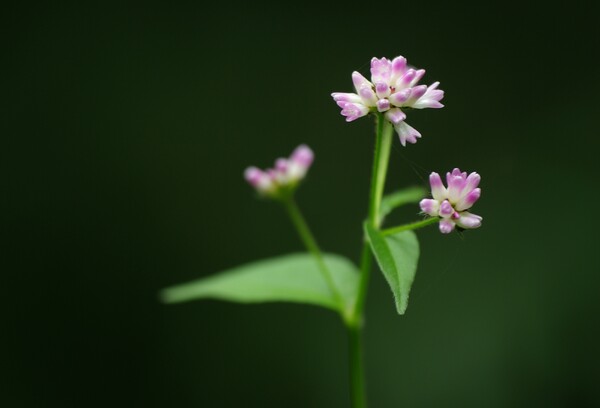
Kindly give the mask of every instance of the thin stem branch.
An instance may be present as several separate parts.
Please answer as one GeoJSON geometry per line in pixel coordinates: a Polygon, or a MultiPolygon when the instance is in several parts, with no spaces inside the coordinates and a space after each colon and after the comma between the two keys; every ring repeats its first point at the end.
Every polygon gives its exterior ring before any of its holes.
{"type": "Polygon", "coordinates": [[[395,234],[399,232],[418,229],[434,224],[439,221],[439,217],[432,217],[424,220],[402,225],[383,230],[381,231],[382,235],[386,236],[395,234]]]}
{"type": "Polygon", "coordinates": [[[316,241],[296,203],[292,196],[282,200],[287,211],[301,239],[309,251],[314,257],[331,293],[333,296],[344,321],[348,320],[345,314],[345,305],[333,279],[332,275],[324,260],[322,253],[316,241]]]}

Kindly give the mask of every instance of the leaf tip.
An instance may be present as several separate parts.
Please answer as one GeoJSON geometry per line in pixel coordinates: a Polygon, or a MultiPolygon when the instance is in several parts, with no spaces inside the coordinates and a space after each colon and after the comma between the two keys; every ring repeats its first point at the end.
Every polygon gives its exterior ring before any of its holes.
{"type": "Polygon", "coordinates": [[[172,292],[169,288],[165,288],[160,290],[157,295],[158,300],[160,303],[167,304],[175,303],[175,300],[173,299],[172,292]]]}
{"type": "Polygon", "coordinates": [[[407,308],[408,305],[407,304],[403,304],[401,305],[397,305],[397,311],[399,315],[405,315],[407,308]]]}

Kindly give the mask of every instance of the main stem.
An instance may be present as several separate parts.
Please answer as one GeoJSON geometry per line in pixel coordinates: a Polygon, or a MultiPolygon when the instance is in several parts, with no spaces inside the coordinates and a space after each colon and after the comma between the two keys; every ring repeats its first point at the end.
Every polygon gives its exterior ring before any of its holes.
{"type": "Polygon", "coordinates": [[[322,253],[315,239],[292,196],[283,200],[284,204],[291,219],[296,228],[301,239],[309,251],[314,257],[323,276],[338,306],[343,319],[346,321],[346,316],[341,312],[344,308],[341,296],[334,282],[333,278],[329,269],[325,263],[322,253]]]}
{"type": "Polygon", "coordinates": [[[357,326],[352,327],[348,327],[349,343],[349,352],[350,378],[352,397],[352,406],[355,408],[367,408],[363,365],[362,344],[362,328],[357,326]]]}
{"type": "MultiPolygon", "coordinates": [[[[361,258],[361,273],[357,298],[352,316],[351,324],[348,326],[349,336],[350,367],[352,402],[353,408],[367,408],[362,351],[362,327],[364,316],[364,309],[372,262],[372,257],[369,243],[364,239],[361,258]]],[[[390,155],[393,130],[391,123],[384,119],[383,114],[376,113],[376,139],[369,202],[368,217],[367,222],[374,228],[379,228],[380,220],[380,209],[390,155]]]]}
{"type": "MultiPolygon", "coordinates": [[[[380,222],[380,210],[391,149],[391,145],[393,129],[391,123],[385,120],[382,114],[377,113],[376,138],[369,202],[368,217],[367,221],[373,228],[378,229],[380,222]]],[[[357,324],[361,324],[371,268],[372,257],[368,241],[364,238],[363,247],[361,258],[361,274],[357,299],[355,306],[353,315],[357,324]]]]}

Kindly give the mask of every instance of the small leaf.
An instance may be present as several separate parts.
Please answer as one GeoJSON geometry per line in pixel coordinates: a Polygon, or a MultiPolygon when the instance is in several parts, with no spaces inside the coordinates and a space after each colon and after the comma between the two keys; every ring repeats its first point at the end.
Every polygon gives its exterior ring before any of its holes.
{"type": "Polygon", "coordinates": [[[400,190],[385,196],[382,200],[380,210],[380,214],[381,220],[394,209],[403,205],[411,203],[418,203],[419,201],[427,196],[427,190],[421,187],[411,187],[401,190],[400,190]]]}
{"type": "Polygon", "coordinates": [[[403,231],[392,235],[384,236],[377,230],[365,223],[365,231],[376,259],[386,279],[392,290],[395,300],[397,311],[401,315],[405,313],[408,303],[409,293],[415,276],[419,254],[419,244],[416,236],[413,231],[403,231]]]}
{"type": "Polygon", "coordinates": [[[242,303],[253,303],[283,301],[313,304],[346,313],[353,305],[356,297],[358,285],[358,270],[350,261],[343,257],[331,254],[324,254],[325,262],[332,274],[333,279],[344,304],[339,305],[329,288],[313,256],[309,254],[291,254],[270,259],[258,261],[244,265],[204,278],[167,288],[161,291],[161,299],[167,303],[175,303],[210,298],[242,303]]]}

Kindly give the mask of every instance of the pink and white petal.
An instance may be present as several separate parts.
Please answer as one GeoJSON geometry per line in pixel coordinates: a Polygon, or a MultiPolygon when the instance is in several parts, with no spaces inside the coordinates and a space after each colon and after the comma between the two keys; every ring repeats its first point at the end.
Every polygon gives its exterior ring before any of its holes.
{"type": "Polygon", "coordinates": [[[389,100],[385,99],[381,99],[377,101],[377,110],[380,112],[385,112],[389,110],[390,108],[390,104],[389,100]]]}
{"type": "Polygon", "coordinates": [[[410,92],[410,97],[405,101],[404,106],[408,106],[412,107],[422,95],[426,92],[428,86],[424,85],[420,85],[415,87],[409,88],[403,91],[405,91],[409,90],[410,92]]]}
{"type": "Polygon", "coordinates": [[[415,101],[425,94],[427,90],[427,86],[425,85],[420,85],[412,87],[412,91],[410,97],[411,100],[415,99],[415,101]]]}
{"type": "Polygon", "coordinates": [[[352,80],[355,88],[358,94],[361,88],[366,87],[372,88],[373,84],[366,79],[363,75],[356,71],[355,70],[352,74],[352,80]]]}
{"type": "Polygon", "coordinates": [[[427,109],[425,108],[440,109],[442,108],[446,105],[444,105],[437,100],[430,99],[426,99],[422,98],[416,101],[411,107],[415,109],[427,109]]]}
{"type": "Polygon", "coordinates": [[[438,200],[432,199],[422,199],[419,204],[422,211],[427,214],[433,217],[438,216],[440,204],[438,200]]]}
{"type": "Polygon", "coordinates": [[[269,169],[266,171],[261,171],[257,178],[255,180],[253,185],[259,192],[263,193],[267,193],[273,191],[276,187],[276,173],[273,169],[269,169]]]}
{"type": "Polygon", "coordinates": [[[308,167],[301,165],[297,162],[292,161],[287,169],[286,168],[285,176],[287,182],[290,183],[296,182],[304,178],[308,170],[308,167]]]}
{"type": "Polygon", "coordinates": [[[455,207],[457,211],[463,211],[468,209],[472,207],[476,201],[480,198],[481,192],[481,188],[475,188],[460,200],[456,203],[455,207]]]}
{"type": "Polygon", "coordinates": [[[291,181],[289,177],[289,172],[290,168],[295,166],[293,166],[290,162],[290,166],[288,166],[285,170],[275,169],[269,169],[269,174],[272,180],[273,180],[280,185],[285,185],[289,183],[291,181]]]}
{"type": "Polygon", "coordinates": [[[456,221],[459,227],[466,229],[474,229],[480,227],[482,222],[482,217],[465,211],[460,213],[460,217],[456,221]]]}
{"type": "Polygon", "coordinates": [[[380,83],[376,83],[375,87],[376,93],[378,98],[382,99],[383,98],[387,98],[390,94],[391,93],[390,86],[386,83],[382,82],[378,82],[380,83]]]}
{"type": "Polygon", "coordinates": [[[468,175],[467,180],[466,186],[465,187],[465,191],[462,193],[465,195],[474,190],[479,185],[481,178],[481,177],[478,173],[474,172],[472,172],[472,173],[468,175]]]}
{"type": "Polygon", "coordinates": [[[391,122],[392,124],[396,125],[403,121],[406,117],[406,115],[398,108],[392,108],[385,113],[385,118],[391,122]]]}
{"type": "Polygon", "coordinates": [[[448,219],[444,219],[439,222],[439,228],[440,232],[444,234],[448,234],[452,232],[455,228],[455,224],[452,220],[448,219]]]}
{"type": "Polygon", "coordinates": [[[375,107],[378,100],[376,93],[375,93],[371,87],[367,87],[365,86],[358,90],[358,94],[359,94],[362,100],[362,104],[366,106],[373,107],[375,107]]]}
{"type": "Polygon", "coordinates": [[[396,80],[395,86],[397,90],[405,89],[410,87],[411,82],[412,82],[416,75],[416,71],[414,69],[410,68],[400,77],[396,80]]]}
{"type": "Polygon", "coordinates": [[[293,152],[290,157],[290,161],[294,162],[302,167],[306,168],[310,167],[314,160],[314,152],[307,145],[303,144],[296,148],[293,152]]]}
{"type": "Polygon", "coordinates": [[[466,185],[466,179],[461,176],[463,175],[450,175],[450,173],[447,177],[448,191],[448,199],[453,203],[457,203],[461,198],[463,189],[466,185]]]}
{"type": "Polygon", "coordinates": [[[411,144],[416,144],[418,139],[421,137],[420,133],[416,132],[418,133],[410,132],[412,133],[407,134],[406,139],[407,142],[411,144]]]}
{"type": "Polygon", "coordinates": [[[412,90],[411,88],[407,88],[394,93],[389,96],[388,98],[393,105],[400,107],[410,98],[412,90]]]}
{"type": "Polygon", "coordinates": [[[332,93],[331,96],[333,97],[334,101],[339,102],[362,103],[362,100],[358,94],[352,93],[341,93],[335,92],[337,93],[332,93]]]}
{"type": "Polygon", "coordinates": [[[441,178],[439,174],[435,172],[432,172],[429,177],[429,180],[431,188],[432,195],[434,199],[439,201],[443,201],[447,199],[447,190],[443,183],[441,178]]]}
{"type": "Polygon", "coordinates": [[[289,162],[287,159],[283,158],[278,158],[275,163],[275,169],[278,171],[285,172],[289,166],[289,162]]]}
{"type": "Polygon", "coordinates": [[[383,82],[389,85],[392,74],[392,62],[385,58],[378,59],[376,58],[372,58],[371,63],[371,78],[373,83],[383,82]]]}
{"type": "Polygon", "coordinates": [[[425,74],[426,71],[424,69],[420,69],[415,71],[415,75],[413,79],[411,81],[409,85],[410,87],[414,87],[422,78],[425,74]]]}
{"type": "Polygon", "coordinates": [[[463,174],[466,178],[466,172],[460,172],[462,171],[458,168],[454,168],[451,173],[452,176],[463,176],[463,174]]]}
{"type": "Polygon", "coordinates": [[[368,114],[370,109],[361,104],[355,103],[345,103],[341,112],[342,115],[346,117],[346,121],[349,122],[353,121],[368,114]]]}
{"type": "Polygon", "coordinates": [[[266,176],[266,175],[263,171],[258,168],[254,166],[253,166],[246,168],[244,172],[244,177],[246,181],[254,187],[257,187],[262,177],[266,176]]]}
{"type": "Polygon", "coordinates": [[[455,212],[454,208],[452,206],[448,200],[444,200],[440,205],[439,211],[439,215],[444,218],[450,218],[455,212]]]}
{"type": "Polygon", "coordinates": [[[444,96],[444,91],[436,89],[440,82],[436,82],[428,87],[426,92],[413,104],[413,107],[417,109],[430,108],[442,108],[444,105],[439,102],[444,96]]]}
{"type": "Polygon", "coordinates": [[[430,89],[431,91],[436,90],[440,83],[441,82],[437,81],[433,83],[428,87],[429,91],[430,89]]]}
{"type": "Polygon", "coordinates": [[[421,137],[421,134],[415,129],[403,121],[393,126],[395,129],[399,137],[402,146],[406,146],[406,142],[413,144],[417,142],[417,139],[421,137]]]}
{"type": "MultiPolygon", "coordinates": [[[[447,172],[446,175],[446,181],[449,188],[452,182],[458,183],[458,180],[455,180],[455,178],[462,179],[463,177],[463,172],[458,168],[454,168],[451,172],[447,172]]],[[[466,181],[464,184],[466,185],[466,181]]]]}
{"type": "Polygon", "coordinates": [[[392,74],[391,83],[395,83],[395,81],[405,73],[407,68],[407,59],[401,56],[397,56],[399,57],[394,58],[392,62],[392,74]]]}

